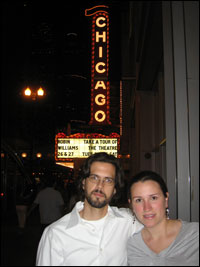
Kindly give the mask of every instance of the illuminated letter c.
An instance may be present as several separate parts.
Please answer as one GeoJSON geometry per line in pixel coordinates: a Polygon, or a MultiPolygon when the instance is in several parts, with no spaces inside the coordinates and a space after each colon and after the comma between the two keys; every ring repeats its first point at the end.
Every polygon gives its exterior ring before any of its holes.
{"type": "Polygon", "coordinates": [[[101,23],[99,22],[100,20],[104,21],[107,19],[104,17],[98,17],[96,21],[96,25],[99,27],[103,27],[106,26],[106,23],[99,24],[101,23]]]}
{"type": "Polygon", "coordinates": [[[105,68],[103,68],[101,71],[99,68],[100,65],[104,67],[106,65],[105,64],[104,62],[100,62],[96,64],[95,69],[98,73],[104,73],[106,71],[105,68]]]}

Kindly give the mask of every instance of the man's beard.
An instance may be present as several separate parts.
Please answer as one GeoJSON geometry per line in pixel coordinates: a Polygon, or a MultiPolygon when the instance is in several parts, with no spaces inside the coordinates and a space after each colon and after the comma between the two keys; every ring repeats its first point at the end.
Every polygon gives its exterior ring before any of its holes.
{"type": "Polygon", "coordinates": [[[106,206],[108,204],[109,204],[112,198],[112,196],[109,198],[107,198],[105,194],[102,192],[98,190],[96,190],[92,192],[91,193],[89,196],[86,191],[85,193],[85,197],[90,205],[95,208],[102,208],[106,206]],[[94,192],[98,192],[104,195],[105,199],[102,201],[101,202],[99,198],[98,198],[95,200],[92,199],[92,195],[94,192]]]}

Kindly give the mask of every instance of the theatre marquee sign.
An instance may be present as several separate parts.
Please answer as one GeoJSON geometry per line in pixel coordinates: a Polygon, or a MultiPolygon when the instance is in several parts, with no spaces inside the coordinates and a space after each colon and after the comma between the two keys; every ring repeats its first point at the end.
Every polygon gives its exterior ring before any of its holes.
{"type": "Polygon", "coordinates": [[[107,136],[99,134],[76,134],[68,136],[63,136],[65,135],[61,133],[56,136],[55,145],[55,153],[56,161],[57,161],[76,158],[86,158],[91,155],[98,152],[105,152],[109,154],[113,155],[116,157],[118,156],[119,140],[119,135],[115,133],[114,133],[109,136],[107,136]]]}

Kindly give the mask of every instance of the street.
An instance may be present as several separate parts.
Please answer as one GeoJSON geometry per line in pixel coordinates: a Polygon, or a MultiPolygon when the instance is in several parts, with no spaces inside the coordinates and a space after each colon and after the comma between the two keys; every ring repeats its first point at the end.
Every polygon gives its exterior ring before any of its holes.
{"type": "Polygon", "coordinates": [[[24,232],[20,234],[18,230],[17,220],[17,216],[14,211],[10,212],[6,212],[2,217],[1,230],[1,266],[35,266],[35,262],[38,243],[40,239],[40,229],[39,212],[37,208],[30,216],[27,220],[26,228],[25,228],[24,232]]]}

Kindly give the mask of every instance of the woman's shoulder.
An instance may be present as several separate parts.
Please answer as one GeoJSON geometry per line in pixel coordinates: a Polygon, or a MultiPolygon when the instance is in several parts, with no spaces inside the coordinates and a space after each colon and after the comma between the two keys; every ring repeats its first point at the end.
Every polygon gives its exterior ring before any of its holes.
{"type": "Polygon", "coordinates": [[[197,222],[191,222],[180,220],[174,220],[178,223],[181,223],[181,227],[179,232],[176,238],[176,243],[179,242],[177,243],[185,244],[185,246],[188,246],[190,244],[194,244],[198,243],[199,237],[199,223],[197,222]]]}
{"type": "Polygon", "coordinates": [[[182,226],[183,230],[189,232],[199,234],[199,222],[195,222],[181,221],[182,222],[182,226]]]}
{"type": "Polygon", "coordinates": [[[188,229],[200,230],[199,229],[199,222],[191,222],[180,219],[170,219],[169,221],[172,227],[178,227],[180,225],[181,228],[185,230],[188,229]]]}
{"type": "Polygon", "coordinates": [[[127,245],[128,253],[133,253],[131,252],[136,251],[139,252],[137,251],[143,252],[145,249],[144,243],[142,239],[141,232],[141,231],[138,232],[133,234],[128,238],[127,245]]]}

